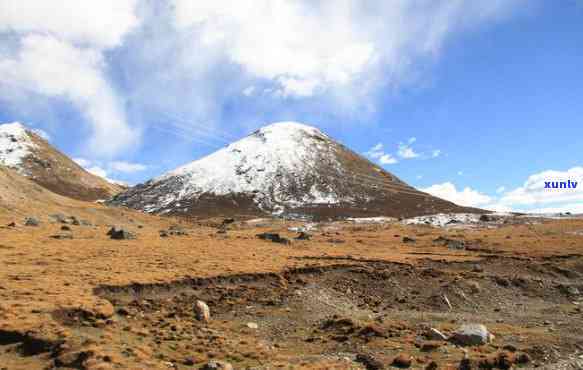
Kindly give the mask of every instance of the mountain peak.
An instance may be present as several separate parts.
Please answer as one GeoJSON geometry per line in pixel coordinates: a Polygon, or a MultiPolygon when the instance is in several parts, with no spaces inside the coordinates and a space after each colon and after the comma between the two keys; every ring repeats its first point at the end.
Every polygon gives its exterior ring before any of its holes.
{"type": "Polygon", "coordinates": [[[194,215],[259,214],[263,213],[280,214],[299,214],[318,217],[343,217],[365,215],[409,216],[438,211],[453,211],[461,207],[415,190],[391,174],[340,144],[316,128],[298,122],[278,122],[263,127],[249,135],[209,155],[178,168],[115,197],[111,203],[162,214],[194,215]]]}
{"type": "Polygon", "coordinates": [[[269,124],[260,128],[255,132],[268,133],[272,133],[291,134],[295,133],[300,132],[311,134],[316,134],[323,135],[323,133],[318,129],[312,126],[307,125],[302,123],[291,121],[282,121],[269,124]]]}
{"type": "Polygon", "coordinates": [[[77,199],[86,200],[94,200],[108,198],[121,190],[121,186],[110,184],[105,180],[89,173],[75,163],[68,157],[52,146],[38,134],[20,122],[0,124],[0,166],[6,166],[29,178],[38,184],[55,193],[77,199]]]}
{"type": "Polygon", "coordinates": [[[18,122],[0,124],[0,165],[21,169],[20,166],[24,159],[31,154],[32,149],[36,147],[25,126],[18,122]]]}

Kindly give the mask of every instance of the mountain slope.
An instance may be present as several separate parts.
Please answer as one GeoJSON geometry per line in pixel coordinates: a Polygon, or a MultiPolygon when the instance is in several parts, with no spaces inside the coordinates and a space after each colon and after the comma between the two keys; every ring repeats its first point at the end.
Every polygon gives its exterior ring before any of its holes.
{"type": "Polygon", "coordinates": [[[55,193],[76,199],[90,201],[109,198],[123,189],[120,185],[110,183],[104,179],[89,173],[65,155],[53,147],[45,140],[18,122],[0,125],[0,164],[9,167],[55,193]]]}
{"type": "Polygon", "coordinates": [[[317,218],[382,215],[404,217],[440,212],[468,211],[454,204],[421,192],[409,186],[396,177],[335,141],[316,128],[293,122],[281,122],[264,127],[248,136],[208,156],[130,189],[114,198],[112,204],[126,206],[154,213],[197,216],[245,214],[254,215],[268,213],[283,215],[311,216],[317,218]]]}

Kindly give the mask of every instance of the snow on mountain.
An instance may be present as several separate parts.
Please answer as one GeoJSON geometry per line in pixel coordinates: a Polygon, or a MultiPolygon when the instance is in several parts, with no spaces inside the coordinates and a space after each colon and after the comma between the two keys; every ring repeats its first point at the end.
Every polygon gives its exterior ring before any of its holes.
{"type": "MultiPolygon", "coordinates": [[[[184,198],[197,197],[202,194],[226,195],[233,193],[252,193],[257,195],[259,204],[268,200],[267,195],[272,196],[275,203],[286,203],[298,205],[307,202],[333,204],[342,201],[350,201],[350,198],[342,198],[332,190],[320,188],[314,184],[310,187],[308,192],[299,197],[294,197],[284,191],[290,183],[302,180],[297,176],[309,174],[317,176],[317,169],[312,165],[322,160],[331,163],[340,173],[342,167],[336,160],[332,148],[328,145],[329,137],[313,127],[294,122],[278,122],[262,128],[245,138],[229,145],[208,156],[172,171],[154,180],[154,182],[161,182],[170,178],[178,177],[183,179],[183,186],[177,193],[168,195],[159,206],[163,207],[170,203],[184,198]]],[[[149,210],[157,210],[153,207],[149,210]]]]}
{"type": "Polygon", "coordinates": [[[39,133],[18,122],[0,124],[0,165],[8,167],[29,178],[38,184],[55,193],[77,199],[84,200],[92,200],[108,198],[122,190],[119,185],[111,184],[104,179],[89,173],[65,155],[49,144],[47,140],[39,133]]]}
{"type": "Polygon", "coordinates": [[[439,212],[452,212],[463,211],[460,207],[412,188],[393,175],[342,145],[316,128],[295,122],[278,122],[264,127],[241,139],[209,155],[128,190],[112,199],[111,204],[125,206],[154,213],[202,216],[234,214],[254,215],[267,213],[292,216],[325,218],[385,216],[400,217],[439,212]]]}
{"type": "Polygon", "coordinates": [[[16,169],[20,172],[24,172],[24,167],[21,166],[23,159],[32,154],[31,150],[35,148],[36,146],[27,132],[25,126],[18,122],[0,124],[0,164],[16,169]]]}

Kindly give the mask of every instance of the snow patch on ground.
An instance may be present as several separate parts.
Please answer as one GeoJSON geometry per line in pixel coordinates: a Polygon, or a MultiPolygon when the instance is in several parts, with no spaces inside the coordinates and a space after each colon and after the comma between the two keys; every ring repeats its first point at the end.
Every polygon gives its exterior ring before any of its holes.
{"type": "Polygon", "coordinates": [[[0,124],[0,164],[16,169],[22,172],[23,169],[20,167],[25,157],[31,154],[31,151],[35,146],[27,132],[25,126],[18,122],[0,124]]]}
{"type": "Polygon", "coordinates": [[[444,227],[449,225],[464,224],[474,224],[478,223],[481,215],[480,214],[462,213],[455,213],[445,214],[441,214],[429,215],[416,217],[403,220],[402,223],[408,225],[430,225],[436,227],[444,227]]]}
{"type": "Polygon", "coordinates": [[[345,220],[350,221],[359,224],[382,224],[395,222],[398,219],[391,217],[378,216],[380,217],[372,217],[352,218],[348,218],[345,220]]]}

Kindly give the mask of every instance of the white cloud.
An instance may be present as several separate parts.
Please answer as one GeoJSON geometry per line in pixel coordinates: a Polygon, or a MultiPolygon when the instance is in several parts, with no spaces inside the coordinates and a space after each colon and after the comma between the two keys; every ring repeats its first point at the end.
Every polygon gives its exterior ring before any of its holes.
{"type": "Polygon", "coordinates": [[[453,183],[449,182],[447,182],[440,184],[436,184],[420,190],[430,194],[450,201],[462,206],[475,207],[480,207],[490,203],[494,200],[489,196],[467,187],[460,191],[458,191],[453,183]]]}
{"type": "Polygon", "coordinates": [[[79,157],[72,159],[82,167],[88,172],[94,175],[102,178],[111,183],[119,184],[125,186],[129,185],[126,182],[118,180],[112,179],[109,176],[110,170],[120,172],[131,172],[140,171],[147,168],[147,166],[139,164],[119,161],[117,162],[111,162],[107,164],[107,168],[106,170],[101,162],[79,157]]]}
{"type": "Polygon", "coordinates": [[[246,96],[251,96],[253,95],[255,91],[255,87],[253,86],[248,86],[248,87],[244,89],[242,93],[246,96]]]}
{"type": "Polygon", "coordinates": [[[50,34],[69,42],[83,44],[90,44],[102,47],[111,47],[121,44],[123,36],[138,25],[138,20],[134,12],[138,0],[110,0],[88,1],[69,0],[49,1],[27,0],[1,0],[0,5],[0,32],[12,31],[19,33],[29,33],[50,34]]]}
{"type": "Polygon", "coordinates": [[[109,164],[112,169],[119,172],[130,173],[138,172],[146,170],[148,168],[146,165],[138,163],[133,163],[122,161],[114,161],[109,164]]]}
{"type": "Polygon", "coordinates": [[[583,167],[574,167],[568,170],[564,171],[549,170],[534,174],[529,177],[522,186],[504,193],[500,200],[500,203],[515,206],[526,206],[530,207],[534,206],[549,205],[549,207],[560,207],[560,203],[567,204],[565,203],[581,202],[583,199],[583,167]],[[545,189],[545,182],[560,182],[562,181],[569,181],[578,183],[576,188],[566,189],[545,189]]]}
{"type": "Polygon", "coordinates": [[[221,54],[253,76],[270,81],[277,87],[272,90],[278,96],[307,97],[327,92],[331,89],[349,87],[360,94],[380,83],[399,84],[408,78],[408,72],[419,58],[431,58],[438,54],[447,38],[457,32],[508,13],[520,0],[441,1],[425,0],[413,2],[406,0],[360,2],[352,0],[325,2],[273,0],[224,0],[206,1],[174,0],[174,25],[177,31],[186,35],[187,42],[198,47],[192,47],[193,53],[221,54]]]}
{"type": "Polygon", "coordinates": [[[80,166],[85,168],[91,166],[91,161],[87,159],[77,157],[79,158],[73,158],[73,162],[74,160],[80,166]]]}
{"type": "Polygon", "coordinates": [[[463,176],[464,174],[464,172],[463,171],[459,171],[456,173],[460,176],[463,176]]]}
{"type": "Polygon", "coordinates": [[[0,58],[0,82],[51,97],[64,97],[79,107],[93,127],[93,136],[89,144],[92,152],[97,155],[112,155],[136,143],[138,133],[131,129],[126,121],[125,115],[116,95],[106,80],[103,70],[106,66],[101,52],[88,48],[78,48],[51,36],[41,35],[29,35],[22,39],[20,50],[14,58],[0,58]]]}
{"type": "Polygon", "coordinates": [[[126,121],[123,103],[107,80],[107,61],[103,54],[104,50],[119,46],[123,43],[124,36],[136,28],[139,23],[135,10],[138,0],[108,0],[87,2],[72,0],[64,0],[53,2],[30,0],[2,0],[0,4],[0,35],[12,35],[15,42],[0,50],[0,86],[10,87],[3,89],[5,95],[12,95],[11,103],[27,106],[32,98],[38,99],[38,95],[69,100],[83,115],[92,126],[92,137],[88,147],[91,154],[110,156],[137,143],[139,133],[131,129],[126,121]]]}
{"type": "Polygon", "coordinates": [[[583,167],[574,167],[565,171],[549,170],[531,175],[520,187],[507,191],[506,187],[501,186],[496,189],[497,196],[490,196],[467,187],[461,191],[457,190],[454,184],[448,182],[437,184],[421,190],[461,205],[473,206],[496,211],[510,212],[508,211],[535,213],[553,213],[562,212],[583,213],[583,167]],[[577,187],[552,189],[545,188],[545,182],[568,182],[577,183],[577,187]]]}
{"type": "Polygon", "coordinates": [[[409,139],[407,144],[403,143],[399,143],[397,154],[400,157],[404,159],[411,159],[416,158],[420,156],[420,154],[414,151],[414,150],[410,145],[414,143],[416,140],[416,138],[413,138],[409,139]]]}
{"type": "Polygon", "coordinates": [[[335,115],[375,112],[374,94],[387,86],[392,90],[405,84],[416,83],[425,68],[417,68],[436,58],[449,38],[510,13],[522,0],[506,0],[446,1],[420,0],[369,1],[343,0],[328,2],[273,0],[223,0],[207,1],[173,0],[166,2],[130,0],[74,1],[2,0],[0,4],[0,34],[11,41],[0,47],[0,88],[19,98],[20,105],[28,107],[32,98],[40,95],[68,100],[85,116],[92,129],[92,138],[87,155],[113,156],[135,147],[141,135],[127,123],[124,98],[107,76],[114,71],[123,76],[122,86],[134,113],[145,107],[154,113],[167,112],[186,118],[181,122],[162,123],[174,126],[168,130],[209,145],[208,137],[222,143],[228,141],[216,126],[221,122],[224,105],[234,92],[253,95],[262,105],[268,96],[299,99],[324,97],[313,104],[320,112],[322,103],[331,105],[335,115]],[[109,64],[115,60],[115,69],[109,64]]]}
{"type": "Polygon", "coordinates": [[[384,152],[384,146],[382,143],[378,143],[364,154],[372,159],[376,159],[379,163],[384,165],[387,164],[393,164],[398,163],[398,160],[388,153],[384,152]]]}
{"type": "Polygon", "coordinates": [[[431,156],[432,158],[436,158],[440,156],[441,155],[441,151],[442,150],[436,149],[432,151],[431,156]]]}
{"type": "Polygon", "coordinates": [[[85,169],[90,173],[103,178],[107,180],[109,180],[107,177],[108,174],[106,170],[98,166],[93,166],[85,169]]]}
{"type": "Polygon", "coordinates": [[[398,162],[396,158],[392,157],[392,155],[390,154],[382,154],[384,155],[380,156],[379,161],[381,164],[394,164],[398,162]]]}

